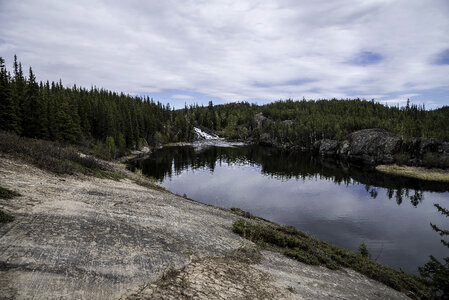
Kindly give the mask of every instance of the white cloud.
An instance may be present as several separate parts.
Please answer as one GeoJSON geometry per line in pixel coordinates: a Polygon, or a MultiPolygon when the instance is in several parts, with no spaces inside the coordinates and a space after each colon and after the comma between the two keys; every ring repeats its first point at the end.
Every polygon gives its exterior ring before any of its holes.
{"type": "Polygon", "coordinates": [[[187,100],[191,100],[195,99],[194,97],[190,95],[179,94],[175,94],[170,97],[170,98],[175,99],[187,100]]]}
{"type": "Polygon", "coordinates": [[[382,100],[381,99],[380,103],[388,105],[397,106],[395,105],[402,106],[407,103],[407,99],[401,98],[392,98],[394,99],[382,100]]]}
{"type": "Polygon", "coordinates": [[[76,84],[88,87],[94,85],[128,93],[154,93],[172,90],[200,93],[228,101],[250,99],[313,98],[386,96],[391,93],[407,93],[412,90],[432,89],[448,85],[449,66],[433,64],[435,55],[449,48],[449,4],[446,0],[427,1],[411,0],[389,1],[363,1],[351,0],[329,1],[173,1],[78,1],[74,2],[62,1],[37,0],[33,1],[0,1],[0,55],[5,57],[10,66],[14,53],[26,65],[32,65],[39,79],[62,80],[68,84],[76,84]],[[372,53],[381,57],[376,63],[356,65],[346,62],[355,61],[360,53],[372,53]]]}

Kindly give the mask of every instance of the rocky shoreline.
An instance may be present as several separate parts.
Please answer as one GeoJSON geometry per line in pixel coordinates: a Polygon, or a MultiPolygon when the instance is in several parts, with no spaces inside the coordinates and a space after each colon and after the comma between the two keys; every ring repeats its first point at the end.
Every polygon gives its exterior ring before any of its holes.
{"type": "Polygon", "coordinates": [[[260,260],[251,261],[234,254],[243,248],[254,248],[254,244],[232,232],[232,222],[242,217],[225,210],[195,202],[164,191],[143,187],[128,179],[115,180],[95,178],[82,175],[54,175],[11,157],[0,156],[0,185],[18,192],[22,195],[8,200],[0,199],[0,208],[16,217],[13,222],[0,225],[0,297],[19,299],[32,298],[125,299],[189,299],[260,298],[301,299],[305,298],[326,299],[332,296],[347,299],[407,299],[405,295],[349,269],[331,270],[321,267],[306,265],[271,251],[262,251],[260,260]]]}
{"type": "Polygon", "coordinates": [[[313,151],[321,156],[338,158],[352,162],[369,165],[390,164],[394,163],[415,166],[421,166],[441,168],[449,168],[449,142],[445,142],[437,139],[405,138],[399,135],[388,132],[382,129],[375,129],[368,129],[360,130],[350,134],[341,141],[326,139],[320,140],[314,143],[313,147],[313,151]]]}
{"type": "Polygon", "coordinates": [[[283,144],[275,143],[267,136],[262,135],[259,139],[249,139],[244,142],[284,149],[290,151],[312,151],[313,153],[322,157],[329,157],[361,165],[373,166],[383,164],[396,164],[434,168],[441,168],[445,169],[449,168],[449,142],[436,139],[414,138],[409,138],[398,135],[379,128],[373,128],[356,131],[348,135],[343,140],[322,139],[315,142],[309,147],[295,145],[287,143],[283,144]]]}
{"type": "MultiPolygon", "coordinates": [[[[273,139],[269,133],[263,133],[256,137],[249,136],[248,142],[262,145],[275,147],[287,150],[292,150],[311,151],[323,157],[331,157],[358,164],[368,165],[391,164],[399,164],[412,166],[416,166],[440,168],[449,168],[449,142],[436,139],[414,138],[405,137],[379,128],[371,128],[356,131],[349,134],[341,140],[325,139],[318,140],[309,145],[296,145],[288,142],[280,144],[273,139]]],[[[266,123],[274,122],[260,113],[253,116],[252,123],[252,128],[261,128],[266,123]]],[[[292,120],[284,120],[283,123],[288,125],[292,124],[292,120]]]]}

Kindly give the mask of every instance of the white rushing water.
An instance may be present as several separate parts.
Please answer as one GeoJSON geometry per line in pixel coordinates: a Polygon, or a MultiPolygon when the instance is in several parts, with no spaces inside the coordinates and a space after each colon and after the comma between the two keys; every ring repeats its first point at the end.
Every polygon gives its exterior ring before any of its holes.
{"type": "Polygon", "coordinates": [[[223,147],[227,147],[242,146],[245,144],[242,142],[231,142],[227,141],[223,138],[216,135],[212,135],[205,132],[198,128],[194,127],[195,132],[197,136],[198,140],[190,144],[197,150],[197,151],[206,148],[210,146],[223,147]]]}
{"type": "Polygon", "coordinates": [[[211,140],[216,140],[223,139],[215,135],[211,135],[205,132],[198,128],[194,127],[195,133],[197,134],[200,139],[211,140]]]}

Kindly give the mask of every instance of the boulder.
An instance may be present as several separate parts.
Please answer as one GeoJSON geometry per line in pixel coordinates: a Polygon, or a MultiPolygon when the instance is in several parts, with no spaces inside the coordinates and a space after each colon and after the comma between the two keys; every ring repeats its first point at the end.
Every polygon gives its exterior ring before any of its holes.
{"type": "Polygon", "coordinates": [[[264,116],[262,112],[261,112],[259,113],[258,113],[253,116],[252,123],[253,127],[255,128],[262,125],[269,120],[268,118],[264,116]]]}
{"type": "Polygon", "coordinates": [[[367,164],[394,163],[394,155],[399,152],[401,148],[402,140],[400,136],[394,134],[381,129],[373,128],[375,129],[366,129],[357,131],[348,135],[340,145],[337,152],[340,157],[353,161],[367,164]]]}
{"type": "Polygon", "coordinates": [[[402,164],[445,168],[449,168],[449,142],[445,142],[435,139],[411,138],[405,139],[398,135],[382,129],[375,128],[360,130],[352,133],[347,136],[341,141],[325,139],[315,142],[312,149],[321,156],[328,156],[335,157],[353,162],[371,165],[397,163],[402,164]]]}
{"type": "Polygon", "coordinates": [[[274,142],[270,134],[268,133],[262,133],[260,136],[259,140],[259,144],[264,145],[274,145],[274,142]]]}
{"type": "Polygon", "coordinates": [[[329,139],[324,139],[316,142],[315,143],[313,147],[315,152],[316,152],[323,156],[337,156],[337,151],[340,144],[338,141],[329,139]]]}
{"type": "Polygon", "coordinates": [[[282,121],[283,125],[289,126],[293,126],[294,125],[294,121],[290,120],[286,120],[282,121]]]}

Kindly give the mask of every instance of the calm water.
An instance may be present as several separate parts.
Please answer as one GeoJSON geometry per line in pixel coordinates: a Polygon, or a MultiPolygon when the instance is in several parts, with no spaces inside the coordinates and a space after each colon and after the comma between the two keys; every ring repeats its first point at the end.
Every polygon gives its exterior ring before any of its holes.
{"type": "Polygon", "coordinates": [[[432,203],[439,203],[445,207],[449,207],[449,185],[396,178],[370,170],[330,161],[324,161],[300,152],[283,152],[279,150],[257,146],[223,147],[168,147],[158,150],[148,159],[134,162],[130,168],[141,168],[143,173],[159,180],[162,186],[175,193],[206,203],[226,208],[237,207],[281,224],[291,225],[301,230],[312,234],[326,241],[355,251],[363,240],[367,245],[372,257],[382,263],[387,264],[411,273],[417,273],[417,267],[426,263],[430,254],[440,258],[449,255],[448,250],[441,244],[439,235],[430,228],[430,222],[449,229],[449,219],[438,213],[432,203]]]}

